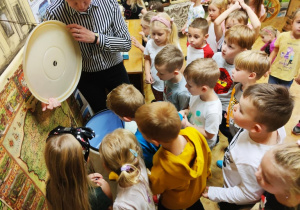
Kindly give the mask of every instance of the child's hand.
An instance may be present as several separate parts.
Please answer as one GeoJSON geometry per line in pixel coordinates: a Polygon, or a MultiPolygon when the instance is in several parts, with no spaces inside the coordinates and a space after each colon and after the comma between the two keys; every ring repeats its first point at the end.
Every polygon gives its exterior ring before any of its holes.
{"type": "Polygon", "coordinates": [[[151,74],[146,74],[145,77],[145,83],[148,84],[153,84],[154,82],[153,78],[151,74]]]}
{"type": "Polygon", "coordinates": [[[93,174],[89,174],[88,176],[90,179],[92,181],[96,183],[97,180],[103,179],[103,176],[101,174],[97,173],[91,173],[93,174]]]}
{"type": "Polygon", "coordinates": [[[144,40],[145,38],[146,37],[144,32],[142,31],[139,32],[139,33],[142,37],[144,40]]]}
{"type": "Polygon", "coordinates": [[[187,118],[185,114],[182,114],[183,118],[181,121],[181,128],[186,128],[187,126],[187,122],[188,122],[187,118]]]}
{"type": "Polygon", "coordinates": [[[239,2],[240,1],[236,1],[234,5],[232,7],[233,10],[241,9],[241,6],[239,2]]]}
{"type": "Polygon", "coordinates": [[[206,187],[205,191],[202,193],[202,196],[205,198],[209,199],[208,194],[209,187],[206,187]]]}
{"type": "Polygon", "coordinates": [[[136,38],[132,36],[131,38],[132,42],[132,43],[135,47],[140,48],[141,45],[136,38]]]}
{"type": "Polygon", "coordinates": [[[186,33],[185,29],[186,31],[186,27],[184,27],[181,29],[181,33],[184,35],[186,33]]]}
{"type": "Polygon", "coordinates": [[[206,19],[210,24],[211,21],[211,16],[209,14],[206,19]]]}
{"type": "Polygon", "coordinates": [[[61,106],[61,104],[57,99],[53,98],[49,98],[48,100],[49,104],[46,104],[42,102],[42,111],[45,111],[47,109],[53,110],[52,109],[57,107],[60,106],[61,106]]]}
{"type": "Polygon", "coordinates": [[[243,9],[247,9],[245,8],[249,5],[245,4],[244,0],[237,0],[237,3],[238,1],[240,5],[243,9]]]}

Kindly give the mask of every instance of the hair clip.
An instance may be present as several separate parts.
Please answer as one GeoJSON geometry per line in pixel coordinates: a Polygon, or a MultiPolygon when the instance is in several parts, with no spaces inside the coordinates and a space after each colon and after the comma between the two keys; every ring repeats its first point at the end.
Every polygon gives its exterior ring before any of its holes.
{"type": "Polygon", "coordinates": [[[173,23],[174,22],[174,18],[173,17],[170,19],[170,23],[173,23]]]}
{"type": "Polygon", "coordinates": [[[138,156],[138,154],[135,150],[131,149],[129,149],[132,154],[136,157],[138,156]]]}
{"type": "Polygon", "coordinates": [[[113,181],[118,180],[119,176],[117,175],[118,174],[113,171],[112,170],[109,174],[109,180],[113,181]]]}
{"type": "Polygon", "coordinates": [[[123,165],[121,168],[121,173],[123,171],[130,172],[130,168],[131,169],[133,168],[129,165],[123,165]]]}
{"type": "Polygon", "coordinates": [[[297,145],[300,146],[300,140],[296,140],[298,141],[295,143],[299,144],[297,145]]]}

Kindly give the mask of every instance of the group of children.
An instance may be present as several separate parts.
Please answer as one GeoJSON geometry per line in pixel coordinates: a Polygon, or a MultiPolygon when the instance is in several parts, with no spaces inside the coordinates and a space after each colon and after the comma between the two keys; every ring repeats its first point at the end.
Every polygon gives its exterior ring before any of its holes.
{"type": "MultiPolygon", "coordinates": [[[[200,200],[201,196],[219,203],[220,209],[244,209],[250,208],[261,199],[261,209],[281,209],[300,205],[300,141],[288,144],[283,142],[286,136],[284,125],[288,122],[294,107],[294,101],[288,90],[296,75],[296,82],[300,82],[299,70],[300,42],[300,9],[294,13],[292,31],[279,34],[269,26],[260,30],[260,20],[265,17],[261,4],[257,5],[255,1],[249,2],[249,6],[242,0],[230,1],[228,6],[221,0],[212,0],[209,9],[208,21],[201,16],[189,21],[181,31],[188,34],[187,61],[188,66],[184,66],[184,57],[179,46],[176,23],[165,13],[148,12],[142,17],[143,39],[146,43],[145,47],[133,39],[133,44],[141,49],[145,58],[145,82],[151,84],[153,93],[157,102],[146,104],[143,96],[133,85],[123,84],[111,91],[107,97],[107,107],[126,122],[135,121],[138,128],[134,134],[124,129],[117,129],[103,138],[99,149],[100,157],[106,170],[110,172],[110,177],[118,182],[117,195],[113,204],[114,209],[155,209],[153,195],[158,195],[158,209],[204,209],[200,200]],[[207,179],[211,177],[211,151],[217,143],[219,129],[229,140],[221,166],[223,171],[224,187],[206,186],[207,179]],[[259,33],[266,44],[261,51],[250,50],[259,33]],[[263,76],[270,73],[269,84],[254,84],[263,76]]],[[[70,151],[75,149],[56,141],[64,137],[65,141],[73,145],[76,139],[80,142],[85,154],[88,150],[83,142],[88,143],[88,139],[58,132],[52,134],[47,141],[45,157],[50,176],[47,182],[47,199],[50,209],[69,209],[64,202],[71,202],[75,205],[82,205],[87,209],[92,207],[95,195],[106,204],[105,208],[112,204],[110,200],[111,196],[106,183],[100,174],[91,174],[89,179],[99,187],[93,187],[86,177],[72,187],[77,171],[69,171],[73,167],[53,167],[50,162],[71,157],[70,151]],[[79,202],[74,200],[78,195],[65,193],[63,198],[53,194],[59,192],[58,184],[69,191],[83,186],[81,192],[86,193],[79,202]],[[54,174],[60,172],[57,168],[61,168],[62,178],[54,174]],[[54,158],[53,152],[62,154],[54,158]]],[[[89,159],[75,151],[73,155],[81,163],[89,159]]],[[[191,8],[199,7],[198,0],[194,0],[191,8]]],[[[75,150],[80,150],[80,144],[75,150]]]]}

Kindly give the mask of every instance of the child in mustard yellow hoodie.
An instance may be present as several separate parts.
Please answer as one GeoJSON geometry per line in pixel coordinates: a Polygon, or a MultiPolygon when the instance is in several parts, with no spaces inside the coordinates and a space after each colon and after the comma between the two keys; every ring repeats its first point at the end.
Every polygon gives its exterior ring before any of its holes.
{"type": "Polygon", "coordinates": [[[194,128],[190,126],[180,131],[181,125],[180,118],[174,105],[169,102],[155,102],[157,103],[146,104],[140,107],[135,114],[135,119],[139,129],[145,139],[149,142],[157,146],[162,145],[153,158],[153,166],[151,170],[151,175],[149,175],[150,185],[153,194],[161,194],[158,205],[158,209],[195,209],[199,210],[204,209],[200,201],[200,197],[206,186],[206,179],[210,176],[211,152],[205,138],[194,128]]]}

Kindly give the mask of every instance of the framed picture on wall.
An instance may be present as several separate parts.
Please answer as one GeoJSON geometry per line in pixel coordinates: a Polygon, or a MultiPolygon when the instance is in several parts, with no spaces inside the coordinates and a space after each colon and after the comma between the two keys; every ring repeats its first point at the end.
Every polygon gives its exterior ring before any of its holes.
{"type": "Polygon", "coordinates": [[[19,4],[17,4],[13,6],[14,11],[20,25],[22,26],[26,24],[26,20],[24,16],[23,12],[20,7],[19,4]]]}
{"type": "Polygon", "coordinates": [[[12,24],[7,21],[9,20],[8,17],[7,12],[3,9],[1,9],[0,12],[0,20],[1,20],[0,22],[2,27],[4,31],[7,36],[7,37],[11,37],[14,33],[13,29],[11,25],[12,24]]]}

